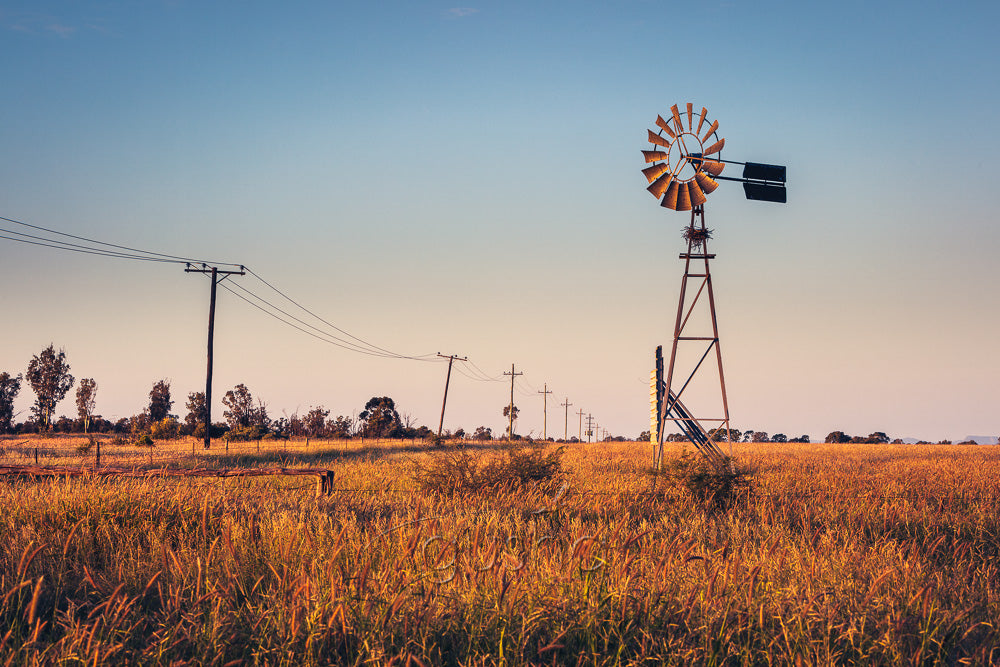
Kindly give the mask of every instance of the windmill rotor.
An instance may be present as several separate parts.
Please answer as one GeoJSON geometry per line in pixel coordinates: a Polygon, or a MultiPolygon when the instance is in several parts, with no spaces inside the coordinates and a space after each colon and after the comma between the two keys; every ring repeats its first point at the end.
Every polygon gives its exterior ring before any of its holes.
{"type": "Polygon", "coordinates": [[[718,184],[713,177],[720,175],[724,167],[723,161],[709,156],[718,156],[725,144],[725,139],[718,136],[718,121],[714,120],[704,129],[708,111],[703,106],[700,113],[696,115],[692,104],[688,102],[683,112],[675,103],[666,119],[658,114],[655,123],[659,131],[648,130],[648,140],[653,149],[642,151],[646,163],[652,165],[642,170],[649,184],[647,190],[667,208],[683,211],[702,204],[706,201],[706,195],[717,188],[718,184]]]}
{"type": "Polygon", "coordinates": [[[681,211],[690,210],[705,203],[706,197],[718,187],[720,180],[742,182],[746,199],[786,203],[785,167],[752,162],[739,162],[723,159],[721,154],[725,144],[725,138],[719,136],[719,120],[709,120],[707,108],[703,107],[697,114],[689,101],[683,111],[674,103],[668,115],[658,115],[655,121],[658,131],[648,130],[647,137],[652,149],[642,151],[647,167],[641,169],[649,184],[647,189],[665,208],[681,211]],[[739,164],[745,166],[742,177],[721,176],[726,164],[739,164]]]}

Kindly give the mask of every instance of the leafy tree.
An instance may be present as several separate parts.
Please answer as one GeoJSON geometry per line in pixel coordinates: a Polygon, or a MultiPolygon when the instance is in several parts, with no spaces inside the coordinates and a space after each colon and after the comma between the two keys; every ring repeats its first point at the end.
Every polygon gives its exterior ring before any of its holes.
{"type": "Polygon", "coordinates": [[[788,440],[787,435],[780,433],[774,434],[771,438],[771,442],[778,443],[786,443],[788,440]]]}
{"type": "Polygon", "coordinates": [[[147,409],[151,422],[159,422],[167,418],[173,403],[171,397],[169,380],[163,379],[154,384],[149,394],[149,405],[147,409]]]}
{"type": "Polygon", "coordinates": [[[752,442],[759,443],[768,442],[769,438],[767,433],[762,431],[754,431],[752,435],[752,442]]]}
{"type": "Polygon", "coordinates": [[[342,416],[337,416],[335,420],[328,420],[327,425],[327,430],[330,437],[340,439],[347,439],[351,437],[354,427],[354,423],[352,417],[342,416]]]}
{"type": "Polygon", "coordinates": [[[804,434],[797,438],[793,438],[788,441],[791,443],[810,443],[810,437],[804,434]]]}
{"type": "Polygon", "coordinates": [[[637,442],[649,442],[651,435],[650,431],[646,430],[641,432],[637,438],[637,442]]]}
{"type": "MultiPolygon", "coordinates": [[[[205,392],[190,392],[185,406],[188,412],[184,419],[185,425],[184,429],[187,434],[194,434],[199,425],[203,427],[207,413],[206,409],[205,392]]],[[[202,436],[205,434],[202,430],[202,436]]]]}
{"type": "Polygon", "coordinates": [[[505,431],[509,437],[513,437],[513,433],[511,433],[512,427],[516,427],[516,423],[519,415],[520,409],[515,405],[513,406],[509,404],[504,406],[503,411],[503,416],[508,419],[508,425],[505,431]],[[512,407],[513,407],[513,416],[511,420],[510,416],[512,407]]]}
{"type": "Polygon", "coordinates": [[[359,413],[358,417],[363,422],[362,433],[369,437],[389,437],[400,424],[400,417],[396,410],[394,401],[389,397],[372,397],[365,405],[364,410],[359,413]]]}
{"type": "Polygon", "coordinates": [[[58,353],[53,349],[55,345],[51,344],[38,355],[35,355],[29,363],[26,378],[36,395],[36,401],[32,409],[39,424],[40,430],[46,430],[50,427],[51,417],[57,403],[63,399],[74,384],[74,378],[69,372],[70,368],[65,359],[65,352],[61,348],[58,353]]]}
{"type": "Polygon", "coordinates": [[[464,428],[459,428],[453,433],[452,437],[456,438],[457,439],[464,439],[466,435],[464,428]]]}
{"type": "Polygon", "coordinates": [[[13,407],[13,403],[16,396],[19,392],[21,385],[22,376],[19,374],[13,378],[7,371],[0,374],[0,432],[6,432],[12,430],[12,421],[14,416],[13,407]]]}
{"type": "Polygon", "coordinates": [[[876,444],[885,444],[889,443],[889,437],[883,432],[876,432],[871,434],[870,434],[866,440],[867,443],[876,444]]]}
{"type": "Polygon", "coordinates": [[[92,378],[82,378],[76,392],[76,402],[79,418],[84,426],[84,434],[89,432],[90,421],[96,406],[96,400],[97,382],[92,378]]]}
{"type": "Polygon", "coordinates": [[[311,437],[318,437],[325,434],[327,430],[326,425],[326,421],[331,411],[324,409],[321,405],[310,410],[303,419],[305,429],[307,434],[311,437]]]}
{"type": "Polygon", "coordinates": [[[487,441],[493,439],[492,432],[491,428],[483,426],[476,427],[476,429],[472,437],[474,440],[481,441],[487,441]]]}
{"type": "Polygon", "coordinates": [[[244,384],[240,383],[226,393],[222,400],[223,404],[229,409],[224,412],[224,417],[231,428],[248,427],[253,423],[255,409],[252,394],[244,384]]]}
{"type": "Polygon", "coordinates": [[[250,416],[250,421],[251,425],[256,427],[265,433],[271,430],[272,421],[268,414],[267,405],[263,400],[258,399],[256,407],[252,409],[250,416]]]}
{"type": "Polygon", "coordinates": [[[824,441],[825,443],[840,444],[847,443],[851,441],[851,437],[846,435],[843,431],[834,431],[829,434],[824,441]]]}

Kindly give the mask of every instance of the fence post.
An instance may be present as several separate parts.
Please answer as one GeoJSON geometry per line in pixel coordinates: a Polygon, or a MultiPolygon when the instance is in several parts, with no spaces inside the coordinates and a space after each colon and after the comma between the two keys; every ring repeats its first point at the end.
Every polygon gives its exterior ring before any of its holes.
{"type": "Polygon", "coordinates": [[[319,474],[317,478],[316,491],[317,498],[327,495],[330,495],[333,491],[333,486],[335,474],[333,470],[328,470],[319,474]]]}
{"type": "Polygon", "coordinates": [[[39,465],[38,452],[38,447],[34,447],[34,455],[35,465],[37,466],[39,465]]]}
{"type": "Polygon", "coordinates": [[[100,440],[96,440],[96,460],[95,467],[98,468],[100,467],[100,440]]]}

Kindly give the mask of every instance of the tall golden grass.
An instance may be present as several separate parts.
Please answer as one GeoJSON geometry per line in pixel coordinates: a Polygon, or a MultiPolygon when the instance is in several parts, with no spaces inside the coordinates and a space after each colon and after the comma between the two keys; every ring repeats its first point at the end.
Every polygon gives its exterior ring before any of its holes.
{"type": "Polygon", "coordinates": [[[414,477],[419,466],[430,466],[435,453],[396,443],[323,443],[307,452],[296,443],[271,445],[260,457],[294,454],[337,470],[336,493],[319,500],[299,478],[224,480],[10,480],[0,482],[0,660],[13,664],[446,664],[995,664],[999,660],[1000,448],[961,446],[797,445],[738,445],[734,455],[755,470],[753,486],[724,512],[702,506],[679,483],[648,474],[649,445],[634,442],[573,445],[563,456],[564,487],[504,485],[467,493],[423,492],[414,477]]]}

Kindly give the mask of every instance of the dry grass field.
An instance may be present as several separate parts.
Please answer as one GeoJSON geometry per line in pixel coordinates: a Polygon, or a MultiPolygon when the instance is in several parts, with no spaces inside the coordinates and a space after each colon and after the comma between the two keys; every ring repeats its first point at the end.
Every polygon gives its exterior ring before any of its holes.
{"type": "MultiPolygon", "coordinates": [[[[413,475],[442,455],[417,443],[301,442],[244,445],[242,450],[190,457],[191,441],[155,448],[157,466],[172,458],[175,466],[282,465],[328,467],[336,472],[335,492],[318,498],[304,478],[200,479],[0,479],[0,661],[10,664],[395,664],[400,665],[655,664],[1000,664],[1000,447],[855,445],[737,445],[733,455],[755,470],[752,487],[723,512],[703,507],[674,479],[650,476],[648,443],[575,444],[564,450],[562,476],[542,483],[446,493],[422,490],[413,475]]],[[[37,445],[42,465],[88,462],[94,455],[76,453],[77,443],[20,439],[0,440],[0,465],[33,463],[37,445]]],[[[148,450],[104,446],[101,462],[149,465],[148,450]]],[[[500,443],[465,449],[476,457],[503,457],[500,443]]]]}

